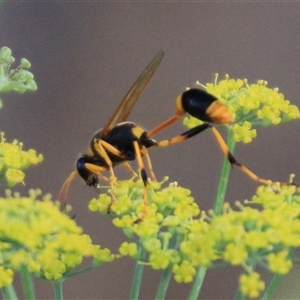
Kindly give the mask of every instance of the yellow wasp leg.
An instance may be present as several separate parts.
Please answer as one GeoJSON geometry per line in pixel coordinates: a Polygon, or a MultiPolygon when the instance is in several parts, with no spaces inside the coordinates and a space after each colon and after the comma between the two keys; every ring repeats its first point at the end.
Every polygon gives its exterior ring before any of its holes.
{"type": "MultiPolygon", "coordinates": [[[[255,181],[267,185],[273,184],[276,182],[259,177],[248,168],[237,161],[228,148],[224,140],[218,130],[214,127],[208,123],[204,123],[193,128],[181,134],[170,139],[161,141],[156,144],[159,146],[165,147],[173,144],[182,142],[189,138],[194,136],[209,128],[211,128],[214,135],[222,151],[227,159],[232,166],[236,166],[249,177],[255,181]]],[[[289,185],[297,185],[294,183],[284,182],[279,184],[284,186],[289,185]]]]}
{"type": "Polygon", "coordinates": [[[86,169],[87,169],[98,176],[105,180],[105,181],[109,181],[109,179],[105,176],[102,174],[102,172],[107,170],[107,168],[106,167],[102,167],[91,163],[85,163],[85,165],[86,169]]]}
{"type": "Polygon", "coordinates": [[[147,213],[148,199],[147,180],[147,176],[142,158],[141,150],[137,141],[134,141],[133,143],[135,151],[138,164],[141,174],[142,179],[144,184],[144,191],[143,208],[141,218],[139,218],[136,222],[136,223],[140,221],[144,220],[145,217],[147,213]]]}
{"type": "Polygon", "coordinates": [[[113,154],[120,157],[124,157],[124,156],[121,151],[120,151],[116,148],[107,142],[103,140],[98,140],[96,139],[95,143],[97,143],[97,141],[99,141],[104,148],[113,154]]]}
{"type": "MultiPolygon", "coordinates": [[[[101,145],[107,150],[113,154],[120,157],[124,157],[124,155],[116,148],[110,144],[103,140],[101,140],[101,145]]],[[[155,181],[157,180],[153,171],[152,164],[147,150],[146,147],[143,147],[142,150],[140,148],[140,152],[144,155],[146,156],[147,164],[149,168],[151,174],[151,178],[155,181]]],[[[130,171],[135,177],[138,177],[138,175],[133,169],[127,161],[124,161],[123,163],[126,169],[130,171]]]]}
{"type": "Polygon", "coordinates": [[[146,157],[148,168],[150,172],[151,178],[153,181],[157,181],[156,177],[154,173],[150,157],[146,147],[143,147],[141,151],[142,154],[146,157]]]}
{"type": "MultiPolygon", "coordinates": [[[[115,188],[116,183],[117,179],[114,173],[113,166],[112,162],[107,153],[105,150],[105,148],[110,151],[113,149],[115,149],[115,151],[119,151],[117,149],[112,146],[106,142],[100,139],[95,139],[94,141],[94,145],[95,149],[98,153],[105,161],[111,173],[111,179],[112,197],[111,202],[108,208],[108,213],[109,211],[111,206],[115,200],[114,188],[115,188]]],[[[86,164],[86,167],[91,171],[98,175],[102,174],[101,173],[100,167],[92,164],[86,164]],[[92,168],[97,172],[95,172],[91,169],[88,168],[92,168]]],[[[101,167],[103,168],[101,169],[107,169],[105,168],[101,167]]]]}
{"type": "Polygon", "coordinates": [[[192,137],[198,134],[207,129],[212,127],[210,124],[206,123],[199,125],[185,132],[170,139],[163,140],[157,143],[158,146],[160,146],[164,147],[169,146],[173,144],[180,143],[186,140],[187,139],[192,137]]]}
{"type": "MultiPolygon", "coordinates": [[[[103,147],[113,154],[120,157],[124,157],[124,154],[116,148],[110,144],[103,140],[101,140],[101,143],[103,147]]],[[[126,169],[134,175],[134,177],[138,178],[138,175],[133,169],[127,161],[124,161],[123,164],[126,169]]]]}
{"type": "Polygon", "coordinates": [[[132,173],[135,178],[139,178],[138,174],[134,171],[130,164],[129,164],[126,160],[123,164],[126,169],[130,172],[132,173]]]}
{"type": "Polygon", "coordinates": [[[112,150],[115,151],[119,151],[111,145],[104,141],[100,139],[99,140],[95,139],[94,143],[95,149],[98,153],[105,161],[111,173],[112,179],[112,185],[115,184],[116,180],[116,177],[114,173],[113,166],[112,162],[107,153],[105,150],[106,149],[110,151],[112,150]]]}
{"type": "MultiPolygon", "coordinates": [[[[269,185],[273,183],[275,183],[270,180],[265,179],[259,177],[249,169],[245,166],[238,162],[237,161],[232,154],[228,148],[223,138],[217,129],[213,127],[211,127],[211,128],[216,139],[222,151],[227,158],[230,164],[239,167],[242,172],[243,172],[255,181],[266,185],[269,185]]],[[[291,185],[291,183],[278,183],[281,185],[291,185]]]]}

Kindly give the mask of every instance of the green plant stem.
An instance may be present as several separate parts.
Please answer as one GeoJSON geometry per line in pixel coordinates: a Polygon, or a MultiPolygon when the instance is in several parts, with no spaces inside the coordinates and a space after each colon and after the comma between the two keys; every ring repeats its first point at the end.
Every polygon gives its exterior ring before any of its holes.
{"type": "Polygon", "coordinates": [[[161,277],[158,289],[155,300],[161,300],[165,299],[165,297],[169,284],[172,273],[172,268],[171,266],[167,268],[163,271],[161,277]]]}
{"type": "Polygon", "coordinates": [[[1,292],[2,292],[2,296],[4,300],[17,300],[18,298],[16,294],[15,290],[12,284],[7,286],[2,287],[1,292]]]}
{"type": "Polygon", "coordinates": [[[36,299],[35,294],[34,284],[33,283],[31,274],[28,270],[27,266],[23,265],[20,272],[23,289],[25,299],[29,299],[32,300],[36,299]]]}
{"type": "MultiPolygon", "coordinates": [[[[227,191],[228,181],[231,168],[231,165],[228,160],[227,157],[225,157],[222,164],[221,174],[220,177],[217,192],[214,208],[214,212],[216,216],[221,214],[224,201],[226,192],[227,191]]],[[[236,142],[235,141],[233,135],[233,131],[229,129],[228,131],[227,144],[229,151],[233,154],[236,142]]]]}
{"type": "Polygon", "coordinates": [[[234,298],[234,300],[244,300],[245,298],[245,296],[241,293],[240,289],[238,289],[234,298]]]}
{"type": "Polygon", "coordinates": [[[207,269],[207,267],[201,266],[198,270],[190,293],[189,296],[188,300],[194,300],[198,299],[199,294],[204,280],[207,269]]]}
{"type": "Polygon", "coordinates": [[[129,300],[135,300],[139,299],[139,295],[141,286],[142,279],[144,267],[144,265],[138,262],[144,260],[146,255],[146,250],[140,245],[139,244],[139,249],[138,256],[135,268],[133,279],[130,296],[129,300]]]}
{"type": "MultiPolygon", "coordinates": [[[[217,192],[214,208],[215,215],[219,215],[221,214],[225,196],[227,190],[228,182],[231,166],[226,156],[223,161],[219,182],[217,192]]],[[[197,299],[201,290],[202,285],[204,280],[207,269],[207,267],[201,266],[198,270],[188,299],[190,300],[197,299]]],[[[235,143],[236,143],[234,139],[232,130],[228,129],[227,145],[232,155],[235,148],[235,143]]]]}
{"type": "Polygon", "coordinates": [[[77,270],[73,271],[75,272],[65,274],[64,277],[65,279],[77,276],[83,274],[84,274],[90,271],[95,269],[96,268],[100,266],[98,265],[93,265],[88,267],[87,267],[83,269],[77,270]]]}
{"type": "Polygon", "coordinates": [[[270,300],[273,295],[276,289],[278,284],[283,276],[279,274],[275,274],[272,279],[265,291],[262,297],[261,296],[261,300],[270,300]]]}
{"type": "Polygon", "coordinates": [[[63,294],[62,287],[64,279],[61,279],[57,280],[53,280],[52,282],[54,290],[54,299],[57,300],[63,300],[63,294]]]}
{"type": "MultiPolygon", "coordinates": [[[[167,268],[162,272],[157,292],[155,299],[160,300],[165,299],[165,298],[169,285],[172,274],[173,265],[169,265],[169,267],[167,268]]],[[[172,230],[170,233],[172,232],[173,237],[173,241],[175,238],[175,245],[170,247],[174,250],[178,250],[179,247],[183,239],[183,236],[177,234],[176,230],[172,230]]],[[[172,243],[169,238],[165,240],[164,247],[167,249],[172,243]]]]}

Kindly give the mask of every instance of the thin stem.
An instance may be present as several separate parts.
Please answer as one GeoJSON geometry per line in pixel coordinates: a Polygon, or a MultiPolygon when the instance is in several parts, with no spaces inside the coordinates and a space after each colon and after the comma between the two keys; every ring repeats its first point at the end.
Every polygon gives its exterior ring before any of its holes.
{"type": "Polygon", "coordinates": [[[18,300],[18,298],[16,294],[15,290],[12,284],[11,285],[5,286],[1,288],[2,296],[4,300],[18,300]]]}
{"type": "Polygon", "coordinates": [[[65,274],[64,277],[65,279],[80,275],[88,272],[92,270],[93,270],[98,267],[97,265],[93,265],[88,267],[78,270],[73,271],[75,272],[65,274]]]}
{"type": "MultiPolygon", "coordinates": [[[[160,281],[155,299],[158,300],[164,300],[168,289],[170,280],[172,275],[172,266],[171,264],[168,268],[164,269],[164,270],[161,275],[160,281]]],[[[175,242],[174,246],[170,246],[173,244],[170,240],[169,238],[165,239],[164,244],[164,248],[166,249],[170,247],[174,250],[178,250],[179,247],[183,239],[183,235],[177,235],[175,240],[175,242]]],[[[172,232],[173,236],[175,236],[176,235],[175,231],[172,232]]],[[[165,234],[164,237],[166,237],[165,234]]]]}
{"type": "Polygon", "coordinates": [[[198,271],[195,278],[194,283],[191,290],[188,300],[194,300],[198,299],[199,294],[204,280],[207,269],[207,267],[201,266],[198,270],[198,271]]]}
{"type": "Polygon", "coordinates": [[[64,279],[61,279],[57,280],[53,280],[52,282],[54,290],[54,299],[57,300],[63,300],[63,294],[62,287],[64,279]]]}
{"type": "Polygon", "coordinates": [[[160,300],[166,299],[165,298],[165,297],[169,284],[172,273],[172,267],[170,266],[164,270],[161,276],[161,277],[157,293],[155,299],[160,300]]]}
{"type": "Polygon", "coordinates": [[[238,289],[234,298],[234,300],[244,300],[245,298],[245,296],[241,293],[240,289],[238,289]]]}
{"type": "Polygon", "coordinates": [[[261,299],[264,300],[266,300],[271,299],[276,289],[278,284],[283,276],[279,274],[275,274],[272,279],[264,293],[261,299]]]}
{"type": "MultiPolygon", "coordinates": [[[[215,215],[219,215],[221,214],[224,201],[226,192],[227,190],[229,176],[231,168],[231,166],[226,156],[223,161],[220,178],[219,181],[214,210],[215,215]]],[[[235,147],[235,143],[236,143],[233,136],[233,131],[228,129],[227,145],[232,155],[235,147]]]]}
{"type": "Polygon", "coordinates": [[[139,261],[143,261],[145,258],[146,254],[146,250],[140,245],[139,246],[139,250],[137,262],[135,268],[133,279],[130,296],[129,300],[135,300],[139,299],[139,295],[141,286],[142,279],[144,267],[144,265],[139,263],[139,261]]]}
{"type": "MultiPolygon", "coordinates": [[[[271,299],[281,279],[282,279],[283,275],[279,274],[274,274],[273,277],[265,290],[265,291],[261,299],[264,300],[266,300],[271,299]]],[[[289,251],[289,257],[290,259],[293,255],[295,251],[295,249],[289,251]]]]}
{"type": "Polygon", "coordinates": [[[31,273],[28,270],[27,266],[25,265],[24,264],[21,268],[21,272],[20,272],[23,289],[24,294],[26,299],[30,299],[32,300],[36,299],[35,294],[34,285],[32,279],[31,273]]]}
{"type": "MultiPolygon", "coordinates": [[[[222,166],[217,192],[214,208],[215,215],[219,215],[221,214],[224,201],[227,188],[230,171],[231,166],[227,158],[225,156],[222,166]]],[[[189,296],[189,300],[197,299],[199,295],[205,276],[208,267],[200,266],[196,276],[189,296]]],[[[232,130],[228,129],[227,145],[231,153],[233,153],[235,145],[235,141],[234,139],[232,130]]]]}

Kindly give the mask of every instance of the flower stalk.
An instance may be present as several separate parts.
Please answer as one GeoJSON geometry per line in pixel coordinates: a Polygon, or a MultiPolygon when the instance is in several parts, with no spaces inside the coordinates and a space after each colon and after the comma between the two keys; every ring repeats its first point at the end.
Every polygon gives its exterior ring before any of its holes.
{"type": "Polygon", "coordinates": [[[7,285],[1,288],[1,292],[2,294],[3,300],[18,300],[18,298],[13,285],[11,284],[9,285],[7,285]]]}
{"type": "MultiPolygon", "coordinates": [[[[229,175],[230,175],[231,165],[226,156],[223,160],[219,181],[215,203],[214,208],[214,214],[217,216],[221,214],[223,206],[228,185],[229,175]]],[[[189,300],[198,299],[205,276],[207,271],[207,267],[201,266],[198,271],[196,276],[189,296],[189,300]]],[[[227,144],[229,150],[233,155],[235,144],[236,143],[234,139],[232,130],[228,129],[227,144]]]]}
{"type": "Polygon", "coordinates": [[[138,255],[136,264],[134,272],[133,277],[132,285],[129,299],[132,300],[138,300],[139,298],[140,291],[141,287],[143,274],[144,268],[144,264],[142,263],[145,259],[146,255],[146,250],[141,246],[139,246],[138,249],[138,255]]]}
{"type": "Polygon", "coordinates": [[[32,276],[28,269],[26,265],[22,265],[21,267],[21,271],[20,272],[23,289],[26,300],[27,299],[35,300],[36,298],[35,294],[35,290],[32,278],[32,276]]]}
{"type": "Polygon", "coordinates": [[[198,299],[203,283],[207,271],[207,267],[203,266],[201,266],[198,270],[197,274],[194,281],[193,285],[190,292],[188,300],[194,300],[198,299]]]}
{"type": "Polygon", "coordinates": [[[165,298],[169,285],[172,274],[172,266],[167,267],[169,268],[164,269],[161,275],[161,276],[155,299],[165,299],[165,298]]]}
{"type": "Polygon", "coordinates": [[[63,283],[64,279],[57,279],[59,280],[55,280],[51,281],[53,286],[54,292],[54,299],[57,300],[63,300],[63,291],[62,286],[63,288],[63,283]]]}
{"type": "MultiPolygon", "coordinates": [[[[222,211],[223,206],[228,185],[228,182],[231,169],[232,166],[229,162],[227,157],[226,156],[223,160],[217,191],[217,193],[214,207],[214,211],[215,215],[220,215],[222,211]]],[[[232,130],[228,129],[227,141],[227,145],[230,152],[233,154],[236,142],[234,138],[234,134],[232,130]]]]}
{"type": "Polygon", "coordinates": [[[277,287],[283,276],[284,275],[279,274],[275,274],[271,280],[269,284],[266,289],[261,298],[261,300],[267,300],[272,299],[272,297],[277,287]]]}

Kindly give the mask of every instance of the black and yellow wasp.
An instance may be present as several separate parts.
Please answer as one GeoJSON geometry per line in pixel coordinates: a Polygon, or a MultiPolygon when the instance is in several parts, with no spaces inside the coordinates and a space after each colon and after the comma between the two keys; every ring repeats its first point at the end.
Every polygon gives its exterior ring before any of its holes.
{"type": "Polygon", "coordinates": [[[226,106],[219,101],[216,97],[200,89],[189,89],[177,97],[176,102],[176,114],[172,117],[148,132],[139,126],[132,122],[126,121],[139,96],[155,72],[162,60],[164,52],[160,50],[140,75],[122,100],[111,117],[103,128],[96,132],[91,141],[89,151],[80,157],[77,162],[77,170],[72,172],[68,179],[65,182],[60,193],[59,198],[61,200],[66,197],[70,182],[79,174],[88,186],[97,186],[100,178],[107,180],[109,179],[103,175],[104,171],[109,170],[111,175],[112,201],[114,201],[113,190],[116,183],[116,177],[114,173],[114,167],[122,163],[130,171],[137,176],[128,162],[136,159],[139,167],[142,180],[144,184],[144,208],[141,219],[145,218],[148,200],[147,193],[147,187],[148,177],[144,166],[143,157],[145,157],[152,179],[156,181],[147,149],[154,146],[167,146],[181,142],[200,133],[206,129],[211,128],[223,152],[226,156],[231,165],[236,165],[244,172],[253,179],[264,184],[270,183],[270,181],[260,178],[242,164],[238,163],[229,150],[221,135],[210,123],[221,124],[230,124],[234,122],[232,117],[226,106]],[[205,122],[201,125],[195,127],[173,138],[161,141],[157,141],[151,138],[156,133],[171,125],[187,113],[205,122]]]}

